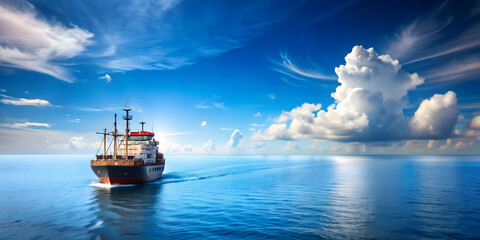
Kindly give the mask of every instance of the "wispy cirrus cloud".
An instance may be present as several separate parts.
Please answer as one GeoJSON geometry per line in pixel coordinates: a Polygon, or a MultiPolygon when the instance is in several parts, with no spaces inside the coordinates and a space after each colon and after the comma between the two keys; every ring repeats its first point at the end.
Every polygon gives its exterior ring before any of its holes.
{"type": "Polygon", "coordinates": [[[214,102],[212,103],[214,107],[225,110],[227,110],[227,108],[225,106],[223,102],[214,102]]]}
{"type": "Polygon", "coordinates": [[[480,58],[469,58],[467,59],[462,59],[459,61],[451,61],[450,63],[444,64],[436,68],[429,71],[424,74],[425,78],[429,80],[429,83],[438,83],[443,82],[463,80],[471,78],[476,78],[480,73],[480,58]]]}
{"type": "MultiPolygon", "coordinates": [[[[387,52],[394,57],[399,59],[406,65],[420,66],[426,70],[420,71],[426,80],[425,84],[431,84],[463,81],[468,80],[477,79],[480,73],[479,66],[478,49],[480,46],[480,23],[470,20],[477,14],[474,10],[471,14],[455,15],[450,11],[446,11],[456,3],[454,2],[445,1],[427,14],[419,17],[395,34],[389,45],[387,52]],[[437,63],[440,61],[447,63],[441,64],[437,63]]],[[[471,8],[475,9],[476,5],[471,8]]]]}
{"type": "Polygon", "coordinates": [[[143,1],[77,2],[72,3],[71,8],[81,10],[81,12],[94,13],[102,9],[109,9],[108,13],[102,10],[102,16],[76,16],[82,21],[91,22],[93,32],[97,34],[98,43],[93,50],[98,51],[98,64],[113,71],[126,71],[138,69],[147,70],[170,70],[193,64],[205,58],[216,56],[234,49],[242,47],[249,41],[259,37],[269,30],[271,26],[283,20],[295,7],[279,10],[275,7],[280,2],[269,0],[265,1],[219,2],[186,2],[178,0],[145,0],[143,1]],[[116,51],[105,51],[108,47],[116,51]]]}
{"type": "Polygon", "coordinates": [[[329,9],[324,13],[316,17],[311,19],[303,24],[303,26],[306,26],[314,24],[320,22],[333,16],[352,6],[360,0],[352,0],[350,1],[345,1],[337,5],[335,5],[329,9]]]}
{"type": "MultiPolygon", "coordinates": [[[[71,108],[78,111],[95,112],[121,112],[122,110],[125,106],[121,106],[105,107],[90,107],[76,106],[72,106],[71,108]]],[[[143,111],[142,107],[138,106],[127,105],[131,107],[133,112],[143,112],[143,111]]]]}
{"type": "Polygon", "coordinates": [[[46,123],[28,122],[24,122],[22,123],[17,123],[7,124],[3,124],[1,125],[5,127],[16,128],[24,128],[35,127],[39,127],[50,128],[51,126],[50,124],[46,123]]]}
{"type": "Polygon", "coordinates": [[[13,97],[2,94],[0,94],[0,97],[3,97],[3,99],[0,99],[0,103],[1,102],[5,104],[20,106],[43,106],[41,107],[50,106],[48,107],[54,106],[49,101],[41,99],[35,99],[17,98],[13,97]]]}
{"type": "Polygon", "coordinates": [[[223,102],[215,102],[203,101],[194,106],[196,107],[194,108],[203,109],[207,109],[216,108],[226,110],[228,110],[225,106],[223,102]]]}
{"type": "Polygon", "coordinates": [[[436,45],[427,50],[424,55],[410,60],[404,64],[410,64],[431,59],[457,53],[478,47],[480,46],[480,24],[472,26],[456,37],[450,40],[445,41],[441,44],[436,45]]]}
{"type": "Polygon", "coordinates": [[[441,37],[441,31],[443,30],[452,23],[452,18],[442,19],[438,17],[439,12],[447,5],[448,1],[445,2],[429,13],[416,19],[398,32],[394,34],[394,36],[388,47],[387,53],[393,57],[402,60],[409,58],[411,58],[412,54],[429,47],[431,43],[441,37]]]}
{"type": "Polygon", "coordinates": [[[68,27],[58,22],[50,22],[40,17],[33,5],[27,2],[11,3],[13,4],[0,3],[0,65],[28,70],[46,74],[63,81],[72,82],[74,79],[66,67],[62,66],[58,61],[72,58],[78,55],[84,51],[86,47],[92,43],[91,39],[93,34],[74,25],[68,27]]]}
{"type": "Polygon", "coordinates": [[[330,80],[336,80],[335,76],[321,72],[317,69],[322,69],[319,65],[314,62],[310,60],[305,64],[299,64],[293,57],[289,56],[287,52],[280,53],[281,59],[279,60],[274,60],[271,58],[269,58],[270,62],[273,63],[272,69],[276,71],[284,74],[288,76],[296,79],[306,81],[310,81],[307,79],[330,80]]]}
{"type": "Polygon", "coordinates": [[[107,111],[111,112],[115,111],[119,111],[123,108],[119,107],[108,107],[100,108],[82,107],[75,107],[74,109],[79,111],[94,112],[103,112],[107,111]]]}
{"type": "Polygon", "coordinates": [[[479,109],[480,111],[480,102],[470,102],[466,103],[459,103],[459,109],[465,110],[472,109],[479,109]]]}

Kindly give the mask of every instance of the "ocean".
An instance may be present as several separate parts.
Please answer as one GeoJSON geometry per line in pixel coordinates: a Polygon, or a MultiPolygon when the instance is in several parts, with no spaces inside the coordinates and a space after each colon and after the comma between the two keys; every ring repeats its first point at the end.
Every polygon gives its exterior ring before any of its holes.
{"type": "Polygon", "coordinates": [[[456,239],[480,238],[480,156],[415,156],[411,155],[389,156],[238,156],[222,155],[192,156],[166,155],[166,169],[161,180],[147,184],[135,186],[111,186],[99,183],[90,168],[90,156],[29,155],[25,156],[0,156],[0,239],[248,239],[456,239]]]}

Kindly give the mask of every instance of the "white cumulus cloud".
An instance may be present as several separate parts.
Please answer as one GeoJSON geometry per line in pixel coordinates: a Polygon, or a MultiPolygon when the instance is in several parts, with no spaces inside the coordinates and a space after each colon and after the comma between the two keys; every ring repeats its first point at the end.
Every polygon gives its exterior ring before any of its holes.
{"type": "Polygon", "coordinates": [[[433,149],[435,146],[435,140],[429,140],[427,145],[427,149],[433,149]]]}
{"type": "Polygon", "coordinates": [[[109,74],[105,74],[104,76],[99,77],[99,80],[106,80],[107,82],[111,82],[112,79],[110,75],[109,74]]]}
{"type": "Polygon", "coordinates": [[[263,132],[259,131],[252,135],[252,140],[274,140],[323,139],[348,142],[363,141],[385,141],[403,139],[411,137],[420,139],[441,138],[447,137],[455,125],[459,113],[455,93],[451,92],[444,95],[436,95],[419,107],[418,116],[412,119],[410,135],[406,134],[405,130],[409,125],[408,118],[404,117],[403,110],[408,104],[407,95],[408,91],[414,89],[425,81],[416,73],[409,73],[404,71],[398,60],[393,59],[388,55],[378,55],[373,48],[366,49],[361,46],[355,46],[345,58],[346,64],[335,68],[336,73],[340,84],[331,95],[335,99],[335,103],[322,110],[322,105],[306,103],[290,111],[286,111],[276,118],[274,123],[263,132]],[[440,120],[433,121],[427,120],[427,109],[431,105],[436,105],[440,111],[432,110],[440,120]],[[429,124],[423,125],[419,124],[422,120],[429,124]]]}
{"type": "Polygon", "coordinates": [[[445,95],[435,94],[432,98],[424,100],[420,105],[420,106],[415,113],[409,124],[409,130],[412,137],[425,139],[426,138],[438,139],[439,138],[446,138],[451,134],[460,114],[457,103],[456,93],[449,91],[445,95]]]}
{"type": "Polygon", "coordinates": [[[464,141],[459,141],[455,144],[454,149],[460,150],[461,149],[465,149],[472,146],[473,144],[473,142],[469,141],[468,142],[464,141]]]}
{"type": "Polygon", "coordinates": [[[73,78],[69,75],[69,71],[54,61],[68,59],[76,56],[85,50],[85,47],[91,43],[90,38],[92,38],[93,34],[74,25],[67,27],[59,23],[50,23],[38,16],[32,4],[24,4],[15,8],[6,4],[0,4],[0,65],[28,70],[43,73],[64,81],[72,82],[73,78]]]}
{"type": "Polygon", "coordinates": [[[70,148],[75,149],[94,149],[98,147],[98,143],[90,142],[86,139],[83,137],[75,136],[70,138],[69,143],[70,148]]]}
{"type": "Polygon", "coordinates": [[[480,116],[476,116],[467,124],[467,128],[472,129],[480,129],[480,116]]]}
{"type": "Polygon", "coordinates": [[[203,153],[211,153],[216,151],[216,146],[213,140],[214,139],[209,139],[207,143],[205,143],[201,150],[202,150],[203,153]]]}
{"type": "Polygon", "coordinates": [[[480,116],[475,116],[466,126],[465,138],[466,137],[472,138],[472,137],[477,139],[480,140],[480,116]]]}
{"type": "Polygon", "coordinates": [[[285,147],[282,148],[282,151],[288,153],[292,153],[292,152],[296,153],[296,152],[300,151],[300,147],[294,142],[287,142],[285,146],[285,147]]]}
{"type": "Polygon", "coordinates": [[[238,145],[241,139],[243,139],[243,136],[239,129],[235,129],[232,134],[230,139],[226,144],[227,148],[230,150],[234,150],[238,145]]]}

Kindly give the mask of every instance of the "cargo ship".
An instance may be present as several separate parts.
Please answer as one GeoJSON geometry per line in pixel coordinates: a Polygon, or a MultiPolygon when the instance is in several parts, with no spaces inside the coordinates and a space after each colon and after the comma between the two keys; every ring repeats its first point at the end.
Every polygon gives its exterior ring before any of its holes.
{"type": "Polygon", "coordinates": [[[165,165],[165,159],[163,155],[159,150],[159,142],[155,140],[153,132],[144,131],[144,126],[145,122],[140,122],[141,126],[141,131],[134,132],[130,132],[129,125],[133,117],[130,113],[131,108],[126,107],[123,109],[126,113],[123,118],[126,122],[125,134],[117,130],[117,114],[115,114],[114,129],[112,132],[108,132],[105,128],[103,132],[96,133],[103,135],[103,154],[98,155],[98,150],[95,160],[91,160],[91,169],[101,182],[107,184],[139,184],[160,179],[163,173],[165,165]],[[111,140],[107,149],[107,136],[111,136],[111,140]],[[120,140],[118,147],[116,143],[120,140]],[[112,146],[112,151],[109,150],[112,146]]]}

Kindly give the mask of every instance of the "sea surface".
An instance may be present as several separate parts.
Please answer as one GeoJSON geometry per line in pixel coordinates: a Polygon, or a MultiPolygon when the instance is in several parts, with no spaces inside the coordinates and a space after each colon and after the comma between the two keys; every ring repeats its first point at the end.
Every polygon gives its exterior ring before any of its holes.
{"type": "Polygon", "coordinates": [[[480,156],[217,156],[167,156],[166,168],[163,179],[148,184],[133,186],[112,186],[99,183],[89,166],[90,156],[0,156],[0,239],[246,239],[463,239],[480,238],[480,156]]]}

